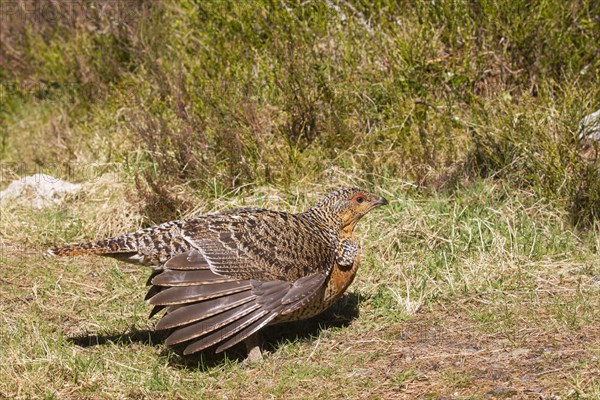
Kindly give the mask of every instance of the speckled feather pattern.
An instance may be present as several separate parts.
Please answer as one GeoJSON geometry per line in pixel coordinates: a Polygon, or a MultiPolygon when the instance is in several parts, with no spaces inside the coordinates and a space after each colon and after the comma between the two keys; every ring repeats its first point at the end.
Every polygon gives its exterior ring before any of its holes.
{"type": "Polygon", "coordinates": [[[169,222],[125,235],[86,243],[72,244],[50,249],[49,253],[58,256],[93,254],[113,257],[123,261],[150,266],[156,269],[149,281],[151,287],[146,297],[155,307],[153,314],[166,308],[166,312],[157,325],[157,329],[174,329],[166,344],[189,342],[186,353],[191,353],[219,343],[218,351],[224,350],[255,333],[268,324],[307,318],[317,315],[333,304],[353,281],[358,265],[358,246],[353,234],[354,227],[360,218],[373,208],[388,203],[385,199],[358,188],[344,188],[331,193],[306,212],[295,214],[252,208],[240,209],[169,222]]]}

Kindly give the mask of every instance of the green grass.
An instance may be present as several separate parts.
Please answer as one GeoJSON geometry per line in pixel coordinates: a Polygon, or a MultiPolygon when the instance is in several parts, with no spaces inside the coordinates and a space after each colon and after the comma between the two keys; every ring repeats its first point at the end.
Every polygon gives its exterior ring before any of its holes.
{"type": "Polygon", "coordinates": [[[206,2],[184,0],[169,2],[126,1],[78,3],[5,1],[0,4],[0,190],[17,178],[41,172],[83,184],[82,191],[58,206],[37,210],[2,200],[0,218],[0,397],[15,398],[432,398],[450,397],[462,399],[552,397],[588,399],[600,398],[599,270],[598,266],[600,181],[597,145],[576,140],[579,119],[600,107],[598,46],[600,5],[593,1],[360,2],[356,1],[206,2]],[[333,188],[360,185],[386,196],[392,202],[361,221],[362,265],[348,295],[322,317],[308,322],[270,328],[265,334],[270,355],[259,366],[243,367],[241,348],[215,358],[208,353],[186,358],[163,345],[163,335],[153,333],[143,298],[147,271],[92,257],[57,261],[42,256],[51,244],[110,236],[174,218],[248,205],[300,212],[333,188]]]}

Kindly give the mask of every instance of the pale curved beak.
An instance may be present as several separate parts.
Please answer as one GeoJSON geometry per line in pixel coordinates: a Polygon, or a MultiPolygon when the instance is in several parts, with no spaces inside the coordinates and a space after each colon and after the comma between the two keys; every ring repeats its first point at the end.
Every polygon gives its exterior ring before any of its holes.
{"type": "Polygon", "coordinates": [[[388,205],[388,200],[385,198],[381,196],[380,196],[378,200],[374,203],[378,206],[381,206],[388,205]]]}

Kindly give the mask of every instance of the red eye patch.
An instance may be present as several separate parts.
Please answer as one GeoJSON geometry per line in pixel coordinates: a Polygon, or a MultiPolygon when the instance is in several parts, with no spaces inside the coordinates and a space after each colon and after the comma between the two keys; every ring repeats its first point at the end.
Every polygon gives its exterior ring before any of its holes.
{"type": "Polygon", "coordinates": [[[359,203],[365,202],[366,198],[365,194],[359,193],[352,197],[351,201],[359,203]]]}

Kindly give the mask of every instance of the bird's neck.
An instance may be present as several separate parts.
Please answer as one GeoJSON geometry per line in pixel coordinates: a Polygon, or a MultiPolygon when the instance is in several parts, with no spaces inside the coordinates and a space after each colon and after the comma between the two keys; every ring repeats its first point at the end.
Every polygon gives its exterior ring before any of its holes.
{"type": "Polygon", "coordinates": [[[314,207],[302,213],[305,218],[309,220],[313,223],[317,224],[322,227],[334,231],[340,231],[343,227],[343,222],[341,218],[335,214],[330,212],[325,209],[314,207]]]}

